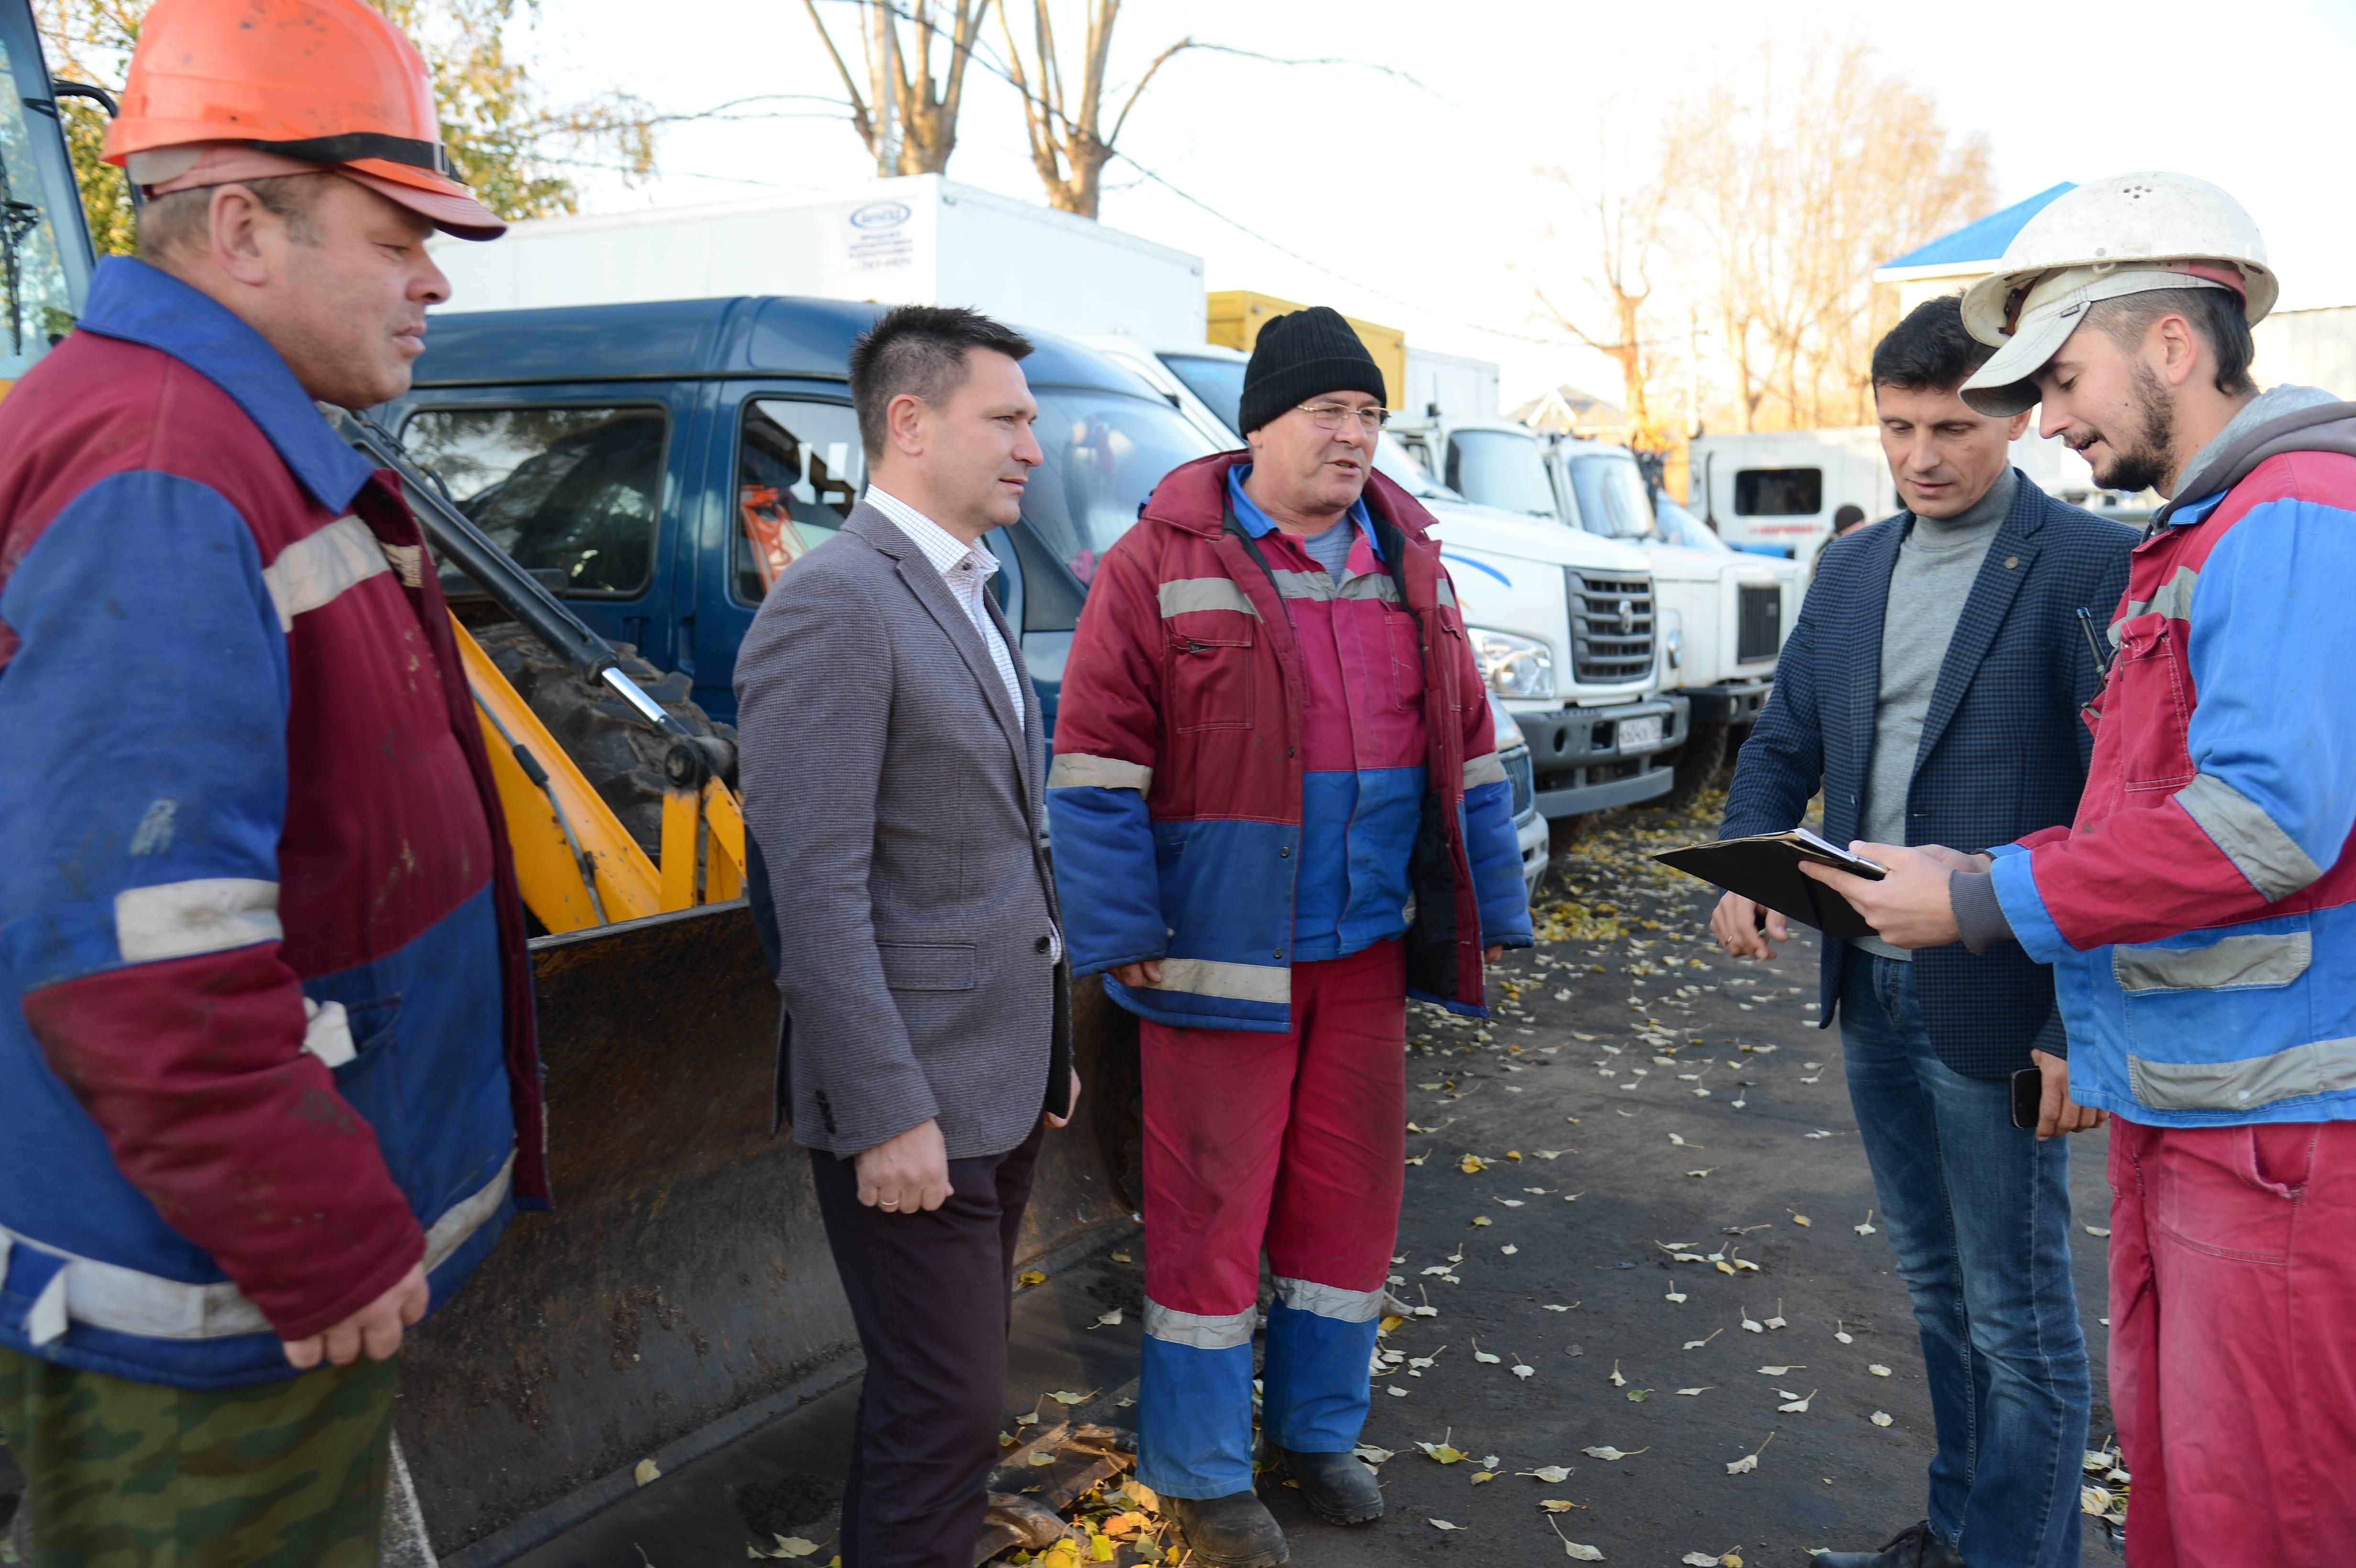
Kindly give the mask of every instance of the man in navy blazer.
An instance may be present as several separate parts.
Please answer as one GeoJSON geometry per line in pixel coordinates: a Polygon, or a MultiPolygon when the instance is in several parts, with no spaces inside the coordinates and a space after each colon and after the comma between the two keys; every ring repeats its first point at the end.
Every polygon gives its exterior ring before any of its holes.
{"type": "MultiPolygon", "coordinates": [[[[1822,788],[1826,836],[1837,843],[1988,847],[2073,818],[2093,746],[2079,709],[2102,682],[2079,613],[2105,627],[2124,589],[2135,531],[2051,499],[2009,465],[2009,446],[2029,417],[1987,418],[1964,404],[1957,389],[1991,353],[1965,332],[1954,296],[1921,304],[1878,346],[1871,367],[1882,442],[1906,511],[1830,544],[1780,662],[1775,688],[1740,758],[1723,830],[1727,837],[1792,828],[1822,788]]],[[[2062,1568],[2079,1562],[2079,1483],[2091,1387],[2070,1272],[2066,1142],[2057,1135],[2099,1125],[2103,1116],[2067,1099],[2066,1040],[2048,971],[2009,941],[1976,958],[1959,944],[1909,953],[1869,939],[1824,944],[1821,1022],[1840,1020],[1847,1080],[1890,1239],[1917,1316],[1939,1444],[1929,1474],[1929,1515],[1876,1552],[1827,1553],[1825,1568],[1961,1568],[1965,1563],[2062,1568]],[[2010,1078],[2025,1069],[2040,1074],[2041,1109],[2034,1130],[2012,1126],[2010,1078]]],[[[1713,913],[1713,931],[1730,954],[1762,958],[1790,934],[1782,917],[1730,892],[1713,913]]]]}

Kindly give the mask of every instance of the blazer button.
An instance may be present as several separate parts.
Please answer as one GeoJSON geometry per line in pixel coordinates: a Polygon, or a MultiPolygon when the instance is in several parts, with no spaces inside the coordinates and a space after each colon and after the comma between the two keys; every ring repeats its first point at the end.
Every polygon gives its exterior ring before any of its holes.
{"type": "Polygon", "coordinates": [[[1280,847],[1280,858],[1289,858],[1290,852],[1289,845],[1288,847],[1280,847]]]}
{"type": "Polygon", "coordinates": [[[1051,949],[1052,944],[1051,940],[1047,935],[1042,935],[1035,940],[1034,946],[1035,951],[1042,955],[1047,954],[1051,949]]]}

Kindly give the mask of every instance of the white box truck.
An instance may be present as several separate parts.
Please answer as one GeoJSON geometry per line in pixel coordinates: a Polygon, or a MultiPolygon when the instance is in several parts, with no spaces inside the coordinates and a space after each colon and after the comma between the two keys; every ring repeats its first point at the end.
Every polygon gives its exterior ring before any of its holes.
{"type": "Polygon", "coordinates": [[[1440,353],[1409,344],[1405,348],[1405,387],[1398,395],[1398,408],[1418,415],[1481,419],[1494,419],[1498,412],[1500,368],[1496,364],[1466,357],[1440,353]]]}
{"type": "Polygon", "coordinates": [[[1858,506],[1869,521],[1889,517],[1899,506],[1876,425],[1805,431],[1702,435],[1691,443],[1689,507],[1734,548],[1796,560],[1812,572],[1817,551],[1832,535],[1834,516],[1843,505],[1858,506]]]}
{"type": "Polygon", "coordinates": [[[608,215],[537,219],[514,224],[496,246],[437,240],[433,254],[455,284],[452,308],[474,311],[778,294],[905,304],[964,304],[998,317],[1073,336],[1126,330],[1176,341],[1199,341],[1206,325],[1201,258],[1071,215],[928,176],[884,179],[838,191],[608,215]]]}

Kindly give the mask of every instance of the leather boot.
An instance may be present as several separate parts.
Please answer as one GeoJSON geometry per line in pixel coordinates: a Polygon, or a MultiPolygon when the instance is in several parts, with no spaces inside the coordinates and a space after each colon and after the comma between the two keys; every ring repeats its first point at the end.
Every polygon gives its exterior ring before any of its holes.
{"type": "Polygon", "coordinates": [[[1963,1557],[1935,1533],[1924,1520],[1906,1529],[1878,1551],[1869,1552],[1828,1552],[1815,1559],[1815,1568],[1966,1568],[1963,1557]]]}
{"type": "Polygon", "coordinates": [[[1385,1504],[1376,1473],[1351,1453],[1296,1453],[1278,1448],[1277,1456],[1313,1511],[1327,1522],[1338,1525],[1358,1525],[1374,1521],[1383,1515],[1385,1504]]]}
{"type": "Polygon", "coordinates": [[[1177,1522],[1195,1560],[1215,1568],[1275,1568],[1289,1562],[1289,1549],[1281,1530],[1255,1492],[1248,1490],[1215,1499],[1198,1499],[1162,1497],[1162,1510],[1177,1522]]]}

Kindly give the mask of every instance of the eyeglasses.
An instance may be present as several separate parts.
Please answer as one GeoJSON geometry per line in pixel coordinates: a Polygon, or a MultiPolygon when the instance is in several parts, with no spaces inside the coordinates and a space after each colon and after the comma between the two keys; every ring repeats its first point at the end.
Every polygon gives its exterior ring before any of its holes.
{"type": "Polygon", "coordinates": [[[1380,432],[1392,416],[1392,411],[1380,407],[1355,408],[1331,402],[1295,405],[1298,411],[1305,413],[1319,429],[1329,432],[1339,432],[1353,417],[1366,434],[1376,434],[1380,432]]]}

